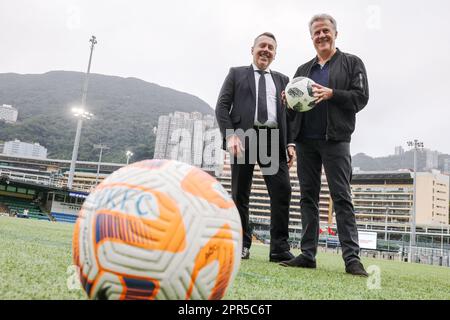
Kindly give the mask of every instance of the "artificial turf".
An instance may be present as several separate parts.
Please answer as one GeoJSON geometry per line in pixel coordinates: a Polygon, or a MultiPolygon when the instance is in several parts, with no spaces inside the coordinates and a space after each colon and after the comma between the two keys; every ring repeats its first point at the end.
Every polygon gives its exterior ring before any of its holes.
{"type": "MultiPolygon", "coordinates": [[[[255,244],[251,249],[251,259],[242,261],[238,275],[226,294],[225,299],[285,300],[300,299],[317,299],[321,300],[340,299],[450,299],[450,268],[367,258],[361,259],[367,268],[377,270],[379,277],[372,273],[369,279],[347,275],[344,271],[344,263],[339,255],[331,253],[319,253],[317,259],[318,266],[316,270],[284,267],[268,261],[268,246],[255,244]]],[[[71,264],[71,245],[73,225],[69,224],[4,217],[0,217],[0,299],[87,299],[82,290],[69,290],[67,284],[71,282],[74,270],[70,268],[71,264]]]]}

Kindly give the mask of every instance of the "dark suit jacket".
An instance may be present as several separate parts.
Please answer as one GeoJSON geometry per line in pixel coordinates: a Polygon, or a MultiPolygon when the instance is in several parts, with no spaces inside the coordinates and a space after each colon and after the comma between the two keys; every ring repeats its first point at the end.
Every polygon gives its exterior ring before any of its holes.
{"type": "MultiPolygon", "coordinates": [[[[238,67],[231,68],[224,82],[219,95],[215,111],[218,124],[224,139],[223,147],[226,148],[226,129],[241,129],[245,131],[254,127],[256,104],[256,91],[254,70],[252,65],[248,66],[238,67]]],[[[288,77],[278,72],[271,70],[271,74],[275,84],[277,101],[277,120],[280,131],[280,145],[285,151],[287,143],[294,143],[290,136],[289,124],[286,119],[286,108],[282,105],[281,98],[281,93],[285,88],[289,81],[288,77]]]]}

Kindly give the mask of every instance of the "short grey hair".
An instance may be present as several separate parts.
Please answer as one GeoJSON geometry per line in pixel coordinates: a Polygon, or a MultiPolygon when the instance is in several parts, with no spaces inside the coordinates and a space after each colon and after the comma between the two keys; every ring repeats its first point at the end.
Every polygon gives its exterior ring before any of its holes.
{"type": "Polygon", "coordinates": [[[337,31],[337,23],[336,21],[331,15],[322,13],[323,14],[317,14],[312,17],[309,23],[309,26],[310,34],[312,34],[312,24],[317,21],[322,20],[329,20],[333,26],[335,31],[337,31]]]}
{"type": "Polygon", "coordinates": [[[274,35],[275,34],[273,34],[269,32],[265,32],[257,36],[254,40],[254,44],[256,44],[257,40],[261,37],[266,36],[264,37],[268,37],[272,39],[277,43],[277,41],[274,35]]]}

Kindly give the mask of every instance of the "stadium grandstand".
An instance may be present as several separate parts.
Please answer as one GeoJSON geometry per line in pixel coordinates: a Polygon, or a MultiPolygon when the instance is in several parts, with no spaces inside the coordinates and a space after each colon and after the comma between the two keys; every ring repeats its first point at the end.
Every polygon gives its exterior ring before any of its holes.
{"type": "Polygon", "coordinates": [[[88,193],[61,188],[41,185],[41,184],[13,180],[3,175],[0,179],[0,213],[21,218],[34,219],[73,223],[75,222],[79,211],[88,193]]]}
{"type": "Polygon", "coordinates": [[[45,159],[11,156],[0,154],[0,213],[22,218],[46,220],[71,223],[75,222],[78,213],[84,200],[92,189],[115,170],[121,168],[125,164],[77,161],[73,187],[70,191],[67,188],[68,175],[70,166],[70,160],[45,159]]]}
{"type": "MultiPolygon", "coordinates": [[[[44,159],[28,157],[23,157],[11,156],[0,154],[0,175],[9,177],[12,180],[62,188],[67,186],[68,177],[70,168],[70,160],[50,159],[44,159]]],[[[89,192],[99,183],[111,173],[125,165],[120,163],[103,163],[83,161],[77,161],[73,185],[73,190],[80,191],[89,192]]]]}

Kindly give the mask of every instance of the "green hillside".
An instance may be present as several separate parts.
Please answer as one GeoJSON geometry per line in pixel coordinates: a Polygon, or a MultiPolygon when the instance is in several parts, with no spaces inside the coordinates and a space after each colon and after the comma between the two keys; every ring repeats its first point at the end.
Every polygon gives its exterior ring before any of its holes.
{"type": "MultiPolygon", "coordinates": [[[[87,104],[88,110],[96,115],[94,119],[84,122],[79,155],[80,160],[97,160],[99,151],[94,149],[92,145],[102,143],[108,145],[111,149],[104,152],[104,161],[125,162],[125,150],[132,150],[134,154],[133,161],[152,157],[155,138],[153,131],[159,116],[175,111],[191,112],[196,111],[206,114],[213,114],[213,110],[208,104],[195,96],[134,78],[126,78],[94,74],[90,77],[87,104]]],[[[82,72],[52,71],[44,74],[22,75],[9,73],[0,75],[0,104],[11,104],[19,110],[18,122],[14,124],[6,124],[0,121],[0,141],[19,139],[26,142],[37,142],[46,147],[50,158],[70,159],[76,128],[76,119],[71,115],[70,108],[80,103],[84,76],[82,72]]]]}

